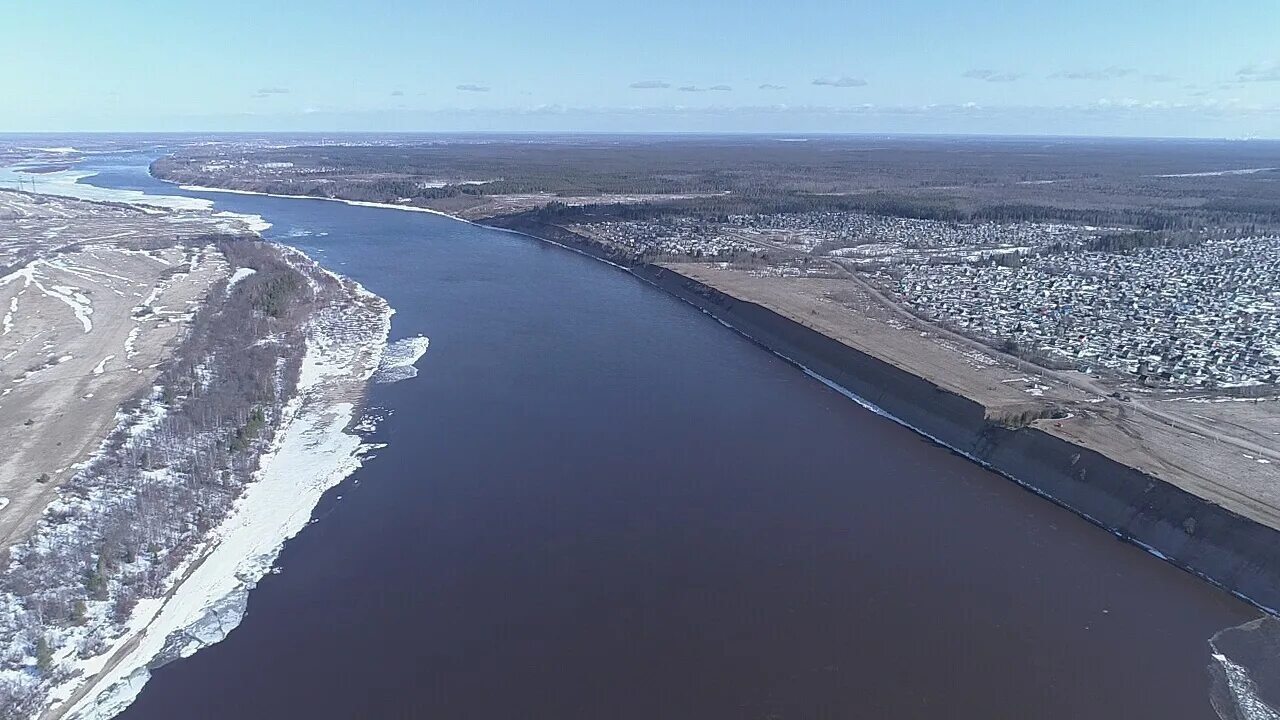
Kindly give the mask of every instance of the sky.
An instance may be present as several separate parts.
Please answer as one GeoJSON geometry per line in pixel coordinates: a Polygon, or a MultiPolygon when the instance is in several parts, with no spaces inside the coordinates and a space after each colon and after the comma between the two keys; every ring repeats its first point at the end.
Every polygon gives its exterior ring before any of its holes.
{"type": "Polygon", "coordinates": [[[834,132],[1280,138],[1280,0],[1003,0],[899,0],[891,3],[854,0],[639,0],[634,2],[349,0],[180,2],[141,0],[0,0],[0,42],[7,62],[0,72],[0,131],[371,131],[834,132]]]}

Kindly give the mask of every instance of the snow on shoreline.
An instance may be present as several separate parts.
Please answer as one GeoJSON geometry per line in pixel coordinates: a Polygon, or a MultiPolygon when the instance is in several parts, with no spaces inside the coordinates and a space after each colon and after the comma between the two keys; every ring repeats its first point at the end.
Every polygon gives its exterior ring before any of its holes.
{"type": "Polygon", "coordinates": [[[305,195],[282,194],[192,185],[179,184],[174,181],[157,178],[165,182],[178,185],[179,189],[191,192],[223,193],[245,195],[252,195],[277,198],[311,200],[335,202],[353,206],[389,209],[432,214],[471,224],[477,224],[472,221],[441,211],[423,207],[365,201],[358,201],[339,198],[320,197],[305,195]]]}
{"type": "MultiPolygon", "coordinates": [[[[243,618],[249,592],[270,570],[285,542],[305,527],[323,494],[359,468],[370,447],[352,429],[358,407],[350,400],[366,389],[386,350],[393,308],[357,283],[342,278],[287,244],[281,247],[295,265],[304,265],[347,285],[354,299],[378,319],[354,345],[341,328],[314,316],[308,325],[305,351],[295,392],[282,410],[280,424],[269,450],[260,458],[260,468],[231,511],[167,579],[168,595],[139,601],[127,621],[123,635],[112,639],[104,652],[85,658],[62,657],[64,667],[72,677],[50,690],[41,717],[107,720],[127,708],[150,677],[149,669],[221,641],[243,618]]],[[[226,218],[259,233],[272,226],[259,215],[215,211],[211,200],[96,187],[79,181],[97,173],[69,170],[39,175],[34,192],[97,202],[126,203],[155,214],[167,210],[209,212],[213,218],[226,218]]],[[[251,274],[243,268],[228,279],[228,287],[251,274]]],[[[15,174],[16,167],[0,168],[0,181],[15,174]]],[[[427,338],[415,338],[424,351],[427,338]]],[[[0,498],[0,510],[9,502],[0,498]]],[[[109,357],[98,365],[104,369],[109,357]]]]}
{"type": "MultiPolygon", "coordinates": [[[[83,688],[84,693],[72,707],[54,707],[66,717],[81,720],[105,720],[119,713],[133,701],[149,677],[149,667],[184,656],[222,640],[242,620],[249,591],[267,574],[284,544],[308,523],[311,513],[325,491],[341,482],[362,464],[362,455],[369,449],[358,436],[347,432],[357,408],[350,402],[326,402],[325,393],[337,382],[367,383],[382,354],[390,328],[391,309],[384,306],[379,330],[367,348],[374,360],[357,375],[344,359],[350,352],[338,338],[309,334],[297,389],[283,411],[282,425],[271,448],[262,458],[256,480],[248,486],[231,513],[193,553],[194,562],[174,572],[175,588],[167,598],[140,603],[128,632],[112,645],[120,653],[114,665],[81,688],[59,688],[64,699],[83,688]]],[[[100,656],[86,662],[80,682],[109,663],[100,656]]]]}
{"type": "Polygon", "coordinates": [[[1261,167],[1257,168],[1251,168],[1196,172],[1167,174],[1153,175],[1148,177],[1165,178],[1189,178],[1214,177],[1240,175],[1248,175],[1273,171],[1279,169],[1274,167],[1261,167]]]}
{"type": "Polygon", "coordinates": [[[260,233],[270,228],[272,224],[260,216],[225,211],[213,213],[214,202],[207,199],[168,195],[155,195],[137,190],[98,187],[81,181],[100,174],[96,171],[69,169],[35,175],[22,172],[27,163],[0,168],[0,186],[17,186],[30,192],[95,202],[124,203],[157,213],[156,208],[175,211],[198,211],[209,212],[211,217],[220,218],[242,223],[254,232],[260,233]],[[28,185],[34,178],[35,184],[33,189],[28,185]]]}
{"type": "Polygon", "coordinates": [[[1264,648],[1274,644],[1276,620],[1265,616],[1218,632],[1209,641],[1211,655],[1218,667],[1210,670],[1223,685],[1221,698],[1217,693],[1211,693],[1211,704],[1221,717],[1239,717],[1245,720],[1278,720],[1280,711],[1268,704],[1260,692],[1252,674],[1260,671],[1264,679],[1273,669],[1269,660],[1258,658],[1256,654],[1261,650],[1265,659],[1270,655],[1264,648]],[[1241,663],[1234,660],[1220,647],[1220,643],[1229,636],[1233,641],[1229,643],[1242,658],[1241,663]]]}

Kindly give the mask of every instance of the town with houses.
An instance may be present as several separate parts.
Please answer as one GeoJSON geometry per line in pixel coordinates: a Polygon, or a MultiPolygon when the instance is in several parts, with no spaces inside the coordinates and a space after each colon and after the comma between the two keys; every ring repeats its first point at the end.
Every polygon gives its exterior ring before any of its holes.
{"type": "Polygon", "coordinates": [[[1032,255],[1015,268],[992,263],[904,265],[895,272],[877,271],[877,277],[919,315],[1012,350],[1091,372],[1107,370],[1134,378],[1146,386],[1223,389],[1274,386],[1280,381],[1280,236],[1210,239],[1199,245],[1176,248],[1144,248],[1121,253],[1089,252],[1032,255]]]}
{"type": "Polygon", "coordinates": [[[713,222],[689,216],[673,216],[655,220],[582,224],[574,230],[628,249],[640,257],[693,258],[723,258],[745,254],[763,255],[772,250],[838,259],[840,264],[870,267],[903,262],[953,261],[976,260],[1012,253],[1079,248],[1104,233],[1104,229],[1047,223],[958,223],[849,212],[826,212],[756,215],[729,215],[725,222],[713,222]]]}
{"type": "Polygon", "coordinates": [[[961,223],[844,212],[730,216],[721,222],[682,216],[652,220],[578,224],[573,231],[627,249],[638,257],[661,262],[715,261],[757,274],[784,277],[835,277],[856,275],[922,318],[1042,365],[1108,375],[1125,382],[1172,390],[1217,390],[1239,395],[1273,394],[1280,379],[1280,235],[1212,236],[1160,246],[1101,252],[1096,241],[1121,230],[1050,223],[961,223]]]}

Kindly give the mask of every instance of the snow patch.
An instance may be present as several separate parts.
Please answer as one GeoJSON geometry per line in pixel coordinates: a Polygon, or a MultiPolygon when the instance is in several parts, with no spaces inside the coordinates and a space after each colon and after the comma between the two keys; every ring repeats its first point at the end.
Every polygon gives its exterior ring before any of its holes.
{"type": "Polygon", "coordinates": [[[1272,171],[1280,168],[1268,167],[1262,167],[1258,168],[1251,168],[1213,171],[1155,175],[1152,177],[1165,178],[1185,178],[1208,177],[1240,175],[1246,175],[1272,171]]]}
{"type": "Polygon", "coordinates": [[[260,214],[243,214],[226,211],[214,213],[214,217],[227,218],[245,223],[251,231],[260,234],[271,228],[273,224],[264,219],[260,214]]]}
{"type": "Polygon", "coordinates": [[[8,335],[14,328],[13,317],[18,308],[18,297],[16,294],[10,298],[9,308],[3,318],[1,335],[8,335]]]}
{"type": "Polygon", "coordinates": [[[124,342],[124,350],[127,358],[131,358],[137,355],[136,345],[137,339],[141,332],[141,327],[137,325],[130,330],[124,342]]]}
{"type": "MultiPolygon", "coordinates": [[[[92,322],[89,317],[93,312],[91,300],[77,288],[71,286],[55,285],[46,288],[37,277],[37,269],[42,266],[56,267],[43,260],[35,260],[24,267],[0,278],[0,286],[20,279],[24,281],[24,289],[33,286],[44,295],[61,301],[69,306],[88,334],[92,329],[92,322]]],[[[10,306],[10,312],[6,314],[4,326],[9,329],[12,323],[12,313],[17,307],[16,298],[12,298],[10,306]]]]}
{"type": "Polygon", "coordinates": [[[227,283],[226,290],[226,294],[229,298],[233,288],[236,284],[254,274],[256,270],[245,267],[239,267],[231,276],[227,283]]]}
{"type": "Polygon", "coordinates": [[[106,363],[115,358],[114,354],[106,356],[102,359],[92,371],[93,375],[99,375],[104,374],[106,363]]]}

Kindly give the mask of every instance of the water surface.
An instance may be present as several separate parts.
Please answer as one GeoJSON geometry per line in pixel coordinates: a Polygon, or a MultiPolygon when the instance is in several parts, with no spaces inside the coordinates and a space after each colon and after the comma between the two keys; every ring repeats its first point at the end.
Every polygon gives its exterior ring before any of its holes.
{"type": "MultiPolygon", "coordinates": [[[[225,641],[158,670],[124,719],[395,718],[598,720],[673,718],[1210,718],[1207,638],[1258,614],[1245,604],[846,399],[695,310],[613,268],[526,238],[433,216],[312,201],[184,192],[217,200],[220,209],[259,214],[275,224],[268,236],[294,245],[388,299],[395,309],[393,337],[426,334],[432,341],[417,378],[372,388],[369,404],[390,414],[371,439],[389,445],[320,504],[316,522],[284,547],[279,566],[250,596],[247,618],[225,641]]],[[[168,193],[176,190],[146,177],[133,160],[91,182],[168,193]]]]}

